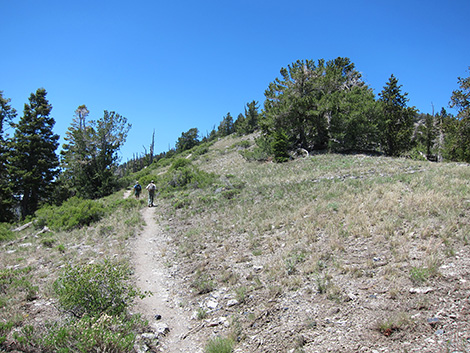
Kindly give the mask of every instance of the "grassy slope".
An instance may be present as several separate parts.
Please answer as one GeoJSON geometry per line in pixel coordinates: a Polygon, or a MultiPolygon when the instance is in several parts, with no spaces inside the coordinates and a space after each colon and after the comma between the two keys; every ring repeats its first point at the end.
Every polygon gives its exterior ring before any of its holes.
{"type": "MultiPolygon", "coordinates": [[[[359,155],[318,155],[284,164],[246,162],[235,148],[238,140],[229,138],[215,144],[208,153],[195,162],[201,169],[219,174],[226,187],[224,191],[195,191],[184,195],[186,207],[176,210],[167,205],[161,222],[174,240],[172,262],[180,264],[180,276],[187,291],[198,292],[213,289],[220,301],[218,309],[209,314],[208,322],[224,315],[233,323],[229,329],[215,328],[216,333],[238,338],[240,352],[256,351],[279,352],[295,349],[308,352],[332,350],[345,351],[369,350],[380,347],[394,351],[409,349],[439,351],[447,346],[470,349],[466,341],[469,329],[463,313],[468,312],[469,248],[470,170],[467,165],[434,163],[359,155]],[[228,308],[224,296],[238,298],[242,304],[228,308]],[[427,320],[438,318],[440,322],[430,325],[427,320]]],[[[212,294],[194,295],[189,301],[196,311],[212,294]]]]}

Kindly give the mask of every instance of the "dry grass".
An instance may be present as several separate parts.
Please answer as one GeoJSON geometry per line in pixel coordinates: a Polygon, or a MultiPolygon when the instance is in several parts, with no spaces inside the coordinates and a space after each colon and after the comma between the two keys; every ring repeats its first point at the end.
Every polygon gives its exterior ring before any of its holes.
{"type": "MultiPolygon", "coordinates": [[[[231,182],[245,185],[234,198],[225,198],[211,190],[190,194],[191,205],[172,214],[171,226],[168,230],[182,250],[172,260],[183,265],[181,277],[190,276],[197,263],[204,263],[204,271],[219,283],[215,287],[249,287],[249,296],[236,316],[248,335],[267,334],[274,324],[272,320],[264,323],[265,331],[253,329],[253,323],[242,314],[246,311],[261,315],[268,301],[291,307],[288,314],[295,316],[292,307],[323,305],[318,317],[329,314],[322,311],[335,306],[351,312],[353,304],[369,306],[373,301],[380,302],[380,307],[353,312],[350,326],[352,347],[362,339],[361,328],[374,330],[374,325],[383,315],[399,317],[411,307],[410,290],[414,287],[433,287],[434,292],[421,301],[429,303],[413,314],[428,310],[430,317],[440,299],[436,289],[442,286],[441,266],[454,263],[456,254],[468,249],[470,194],[470,170],[467,165],[437,164],[401,159],[360,155],[317,155],[283,164],[245,162],[236,147],[239,140],[231,138],[217,142],[204,157],[196,162],[200,168],[229,177],[231,182]],[[191,238],[191,253],[185,250],[184,234],[192,229],[198,229],[191,238]],[[289,297],[302,297],[295,306],[289,297]]],[[[409,337],[427,328],[424,319],[420,325],[401,324],[400,334],[409,337]]],[[[281,335],[272,346],[274,350],[292,347],[281,335]]],[[[295,326],[295,321],[284,322],[281,315],[275,322],[283,327],[295,326]]],[[[244,349],[256,352],[251,343],[245,342],[244,349]]],[[[368,333],[370,343],[382,339],[368,333]]],[[[304,331],[306,335],[316,335],[311,329],[304,331]]]]}

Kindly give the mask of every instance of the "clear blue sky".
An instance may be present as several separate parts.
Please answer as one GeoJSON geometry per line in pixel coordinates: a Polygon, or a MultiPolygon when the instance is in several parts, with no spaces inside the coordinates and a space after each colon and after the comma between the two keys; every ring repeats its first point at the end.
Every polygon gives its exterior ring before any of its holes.
{"type": "Polygon", "coordinates": [[[178,1],[142,0],[128,1],[0,0],[0,32],[2,47],[0,58],[0,88],[21,116],[30,94],[40,87],[46,88],[56,123],[54,131],[63,138],[78,105],[86,104],[94,119],[102,117],[104,110],[114,111],[126,117],[132,125],[127,141],[121,152],[123,162],[148,148],[155,128],[155,153],[173,148],[180,134],[196,126],[203,135],[217,125],[229,111],[235,120],[249,101],[256,100],[263,105],[265,88],[278,76],[280,69],[300,59],[333,59],[339,56],[351,58],[369,86],[378,94],[393,73],[410,99],[409,104],[424,113],[432,113],[432,102],[437,112],[448,104],[452,91],[458,88],[457,77],[467,77],[470,64],[470,40],[468,26],[470,4],[468,0],[431,1],[403,0],[388,1],[340,0],[331,1],[221,0],[178,1]]]}

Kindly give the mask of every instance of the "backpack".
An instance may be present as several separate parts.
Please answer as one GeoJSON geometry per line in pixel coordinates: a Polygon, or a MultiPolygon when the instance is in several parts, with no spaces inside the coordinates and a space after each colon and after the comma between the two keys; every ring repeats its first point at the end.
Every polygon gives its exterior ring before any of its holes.
{"type": "Polygon", "coordinates": [[[140,192],[141,190],[141,185],[137,184],[136,184],[134,188],[135,188],[136,191],[140,192]]]}

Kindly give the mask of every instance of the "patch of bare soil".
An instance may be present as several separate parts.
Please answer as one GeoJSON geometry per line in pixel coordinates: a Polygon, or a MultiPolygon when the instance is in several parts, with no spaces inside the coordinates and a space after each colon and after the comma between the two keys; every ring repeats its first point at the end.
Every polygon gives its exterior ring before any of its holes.
{"type": "Polygon", "coordinates": [[[154,219],[157,208],[145,208],[142,213],[145,224],[142,233],[134,240],[133,259],[137,286],[142,290],[152,292],[151,296],[139,301],[136,306],[135,311],[143,314],[144,318],[148,320],[152,330],[159,335],[159,344],[155,351],[168,352],[190,352],[194,353],[202,352],[201,343],[194,335],[198,328],[191,320],[191,312],[185,311],[184,299],[178,291],[175,280],[172,276],[172,269],[165,265],[164,252],[168,245],[169,240],[154,219]]]}

